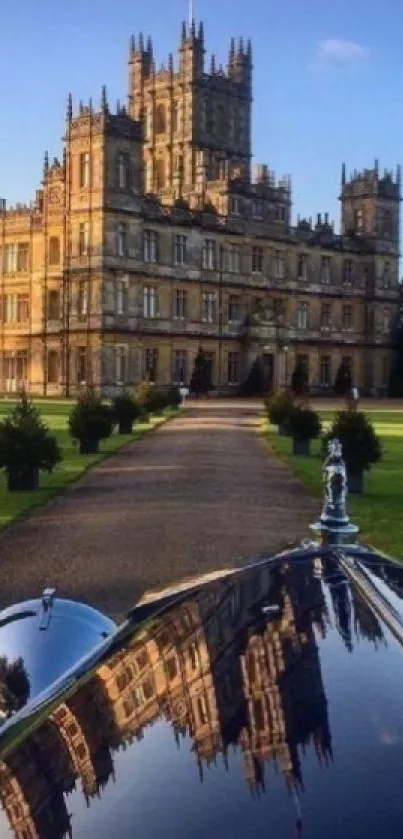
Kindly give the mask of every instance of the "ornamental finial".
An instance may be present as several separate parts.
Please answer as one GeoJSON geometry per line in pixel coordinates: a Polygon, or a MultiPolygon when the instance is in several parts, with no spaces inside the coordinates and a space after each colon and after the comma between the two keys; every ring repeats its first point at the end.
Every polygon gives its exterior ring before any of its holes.
{"type": "Polygon", "coordinates": [[[321,535],[323,540],[332,544],[351,543],[358,532],[358,527],[350,523],[346,507],[348,488],[346,468],[343,458],[342,446],[339,439],[335,438],[328,441],[328,454],[323,467],[324,503],[320,520],[310,527],[314,532],[321,535]]]}

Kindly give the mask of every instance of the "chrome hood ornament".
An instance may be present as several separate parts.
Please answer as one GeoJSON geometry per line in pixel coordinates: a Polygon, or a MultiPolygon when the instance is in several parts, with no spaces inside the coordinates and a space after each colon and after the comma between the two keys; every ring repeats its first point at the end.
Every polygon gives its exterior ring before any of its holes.
{"type": "Polygon", "coordinates": [[[350,522],[346,507],[348,489],[346,467],[343,459],[342,446],[339,440],[336,438],[329,441],[328,446],[328,455],[323,465],[324,504],[320,520],[310,527],[315,534],[320,536],[320,540],[330,544],[350,544],[355,542],[360,528],[350,522]]]}

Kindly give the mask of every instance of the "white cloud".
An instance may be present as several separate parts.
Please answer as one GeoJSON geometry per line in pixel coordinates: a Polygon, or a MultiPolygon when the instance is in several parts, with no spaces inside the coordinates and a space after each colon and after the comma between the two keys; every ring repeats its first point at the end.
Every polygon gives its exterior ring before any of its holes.
{"type": "Polygon", "coordinates": [[[319,63],[348,64],[352,62],[365,60],[370,57],[370,49],[351,41],[340,39],[326,39],[318,42],[317,47],[317,59],[319,63]]]}

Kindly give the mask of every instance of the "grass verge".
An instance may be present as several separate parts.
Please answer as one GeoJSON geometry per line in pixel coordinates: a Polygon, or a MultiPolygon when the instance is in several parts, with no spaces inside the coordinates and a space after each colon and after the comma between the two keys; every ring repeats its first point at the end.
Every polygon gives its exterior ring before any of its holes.
{"type": "MultiPolygon", "coordinates": [[[[402,522],[403,500],[403,411],[370,411],[370,418],[382,441],[383,449],[383,459],[365,474],[365,487],[363,496],[348,496],[348,510],[352,521],[361,528],[360,541],[374,545],[387,553],[403,560],[403,527],[402,522]]],[[[318,497],[318,516],[321,509],[321,500],[323,496],[321,445],[320,439],[312,442],[312,453],[310,457],[292,455],[292,441],[288,438],[280,437],[276,428],[263,419],[262,432],[274,452],[289,465],[295,475],[300,478],[311,493],[318,497]]],[[[334,411],[318,411],[325,429],[329,426],[334,415],[334,411]]]]}
{"type": "MultiPolygon", "coordinates": [[[[180,412],[169,408],[162,415],[152,416],[148,422],[135,424],[132,435],[120,435],[116,433],[106,440],[101,442],[99,454],[93,455],[80,455],[78,449],[69,436],[67,423],[72,401],[53,401],[38,400],[38,406],[45,421],[56,437],[63,451],[63,460],[52,474],[42,472],[40,478],[40,488],[32,492],[7,492],[4,472],[0,472],[0,530],[26,515],[52,498],[64,492],[66,488],[96,464],[125,446],[151,432],[180,412]]],[[[0,419],[12,409],[12,402],[3,399],[0,403],[0,419]]]]}

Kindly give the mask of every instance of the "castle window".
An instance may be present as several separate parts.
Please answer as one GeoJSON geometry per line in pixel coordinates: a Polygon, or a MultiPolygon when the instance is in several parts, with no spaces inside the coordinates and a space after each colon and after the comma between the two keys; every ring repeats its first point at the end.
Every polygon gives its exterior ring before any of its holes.
{"type": "Polygon", "coordinates": [[[208,713],[206,701],[204,695],[197,696],[197,704],[199,720],[200,724],[206,724],[208,721],[208,713]]]}
{"type": "Polygon", "coordinates": [[[241,249],[239,245],[233,244],[229,244],[227,251],[227,271],[230,273],[240,273],[241,265],[241,249]]]}
{"type": "Polygon", "coordinates": [[[80,154],[79,163],[79,184],[80,188],[88,188],[90,181],[90,156],[89,152],[85,152],[80,154]]]}
{"type": "Polygon", "coordinates": [[[276,251],[274,255],[274,278],[278,280],[280,279],[284,279],[285,275],[285,260],[283,255],[281,251],[276,251]]]}
{"type": "Polygon", "coordinates": [[[60,294],[58,290],[49,290],[47,298],[47,316],[49,320],[58,320],[60,317],[60,294]]]}
{"type": "Polygon", "coordinates": [[[174,264],[177,266],[183,266],[187,264],[187,236],[183,234],[174,234],[174,264]]]}
{"type": "Polygon", "coordinates": [[[187,364],[188,366],[187,354],[187,350],[175,350],[173,354],[173,371],[172,378],[174,384],[179,384],[186,383],[188,377],[187,364]]]}
{"type": "Polygon", "coordinates": [[[262,274],[263,269],[263,260],[264,252],[262,247],[253,247],[252,252],[252,273],[262,274]]]}
{"type": "Polygon", "coordinates": [[[239,352],[229,352],[228,356],[227,379],[229,384],[235,385],[239,383],[239,352]]]}
{"type": "Polygon", "coordinates": [[[82,256],[88,255],[89,251],[89,244],[90,230],[88,222],[82,222],[79,226],[79,255],[82,256]]]}
{"type": "Polygon", "coordinates": [[[118,225],[117,232],[117,255],[124,258],[127,254],[127,226],[124,222],[118,225]]]}
{"type": "Polygon", "coordinates": [[[352,286],[353,282],[353,263],[351,259],[345,259],[343,265],[343,284],[347,286],[352,286]]]}
{"type": "Polygon", "coordinates": [[[235,295],[230,295],[228,299],[228,319],[229,323],[237,323],[241,320],[241,315],[239,301],[239,297],[235,295]]]}
{"type": "Polygon", "coordinates": [[[174,320],[185,320],[187,315],[187,290],[177,289],[174,294],[173,309],[173,316],[174,320]]]}
{"type": "Polygon", "coordinates": [[[323,303],[321,307],[321,329],[329,329],[331,325],[331,305],[328,303],[323,303]]]}
{"type": "Polygon", "coordinates": [[[50,384],[58,384],[59,380],[60,372],[60,358],[59,354],[57,350],[49,350],[47,354],[47,370],[46,374],[47,378],[47,382],[50,384]]]}
{"type": "Polygon", "coordinates": [[[86,347],[78,347],[76,351],[76,376],[78,384],[85,384],[87,380],[87,351],[86,347]]]}
{"type": "Polygon", "coordinates": [[[325,355],[320,357],[320,385],[328,387],[331,383],[331,359],[329,355],[325,355]]]}
{"type": "Polygon", "coordinates": [[[156,111],[156,119],[155,130],[157,134],[161,134],[165,133],[166,129],[166,117],[165,108],[163,104],[158,104],[156,111]]]}
{"type": "Polygon", "coordinates": [[[342,331],[349,331],[353,329],[353,308],[351,304],[347,304],[342,306],[342,331]]]}
{"type": "Polygon", "coordinates": [[[151,382],[155,382],[157,380],[158,366],[158,349],[152,348],[154,349],[149,348],[144,350],[143,354],[142,363],[142,371],[143,377],[151,382]]]}
{"type": "Polygon", "coordinates": [[[240,214],[240,200],[238,196],[231,196],[230,201],[230,214],[233,215],[239,216],[240,214]]]}
{"type": "Polygon", "coordinates": [[[385,334],[389,334],[391,329],[391,315],[389,310],[385,309],[383,313],[383,333],[385,334]]]}
{"type": "Polygon", "coordinates": [[[77,310],[79,316],[83,316],[87,315],[88,309],[88,284],[87,280],[83,280],[79,282],[78,293],[77,310]]]}
{"type": "Polygon", "coordinates": [[[331,281],[331,264],[330,257],[326,256],[321,257],[321,262],[320,277],[321,283],[325,284],[329,284],[331,281]]]}
{"type": "Polygon", "coordinates": [[[59,237],[53,236],[49,238],[49,265],[58,265],[60,262],[60,241],[59,237]]]}
{"type": "Polygon", "coordinates": [[[13,273],[17,271],[18,259],[18,245],[15,243],[5,245],[5,264],[4,269],[6,273],[13,273]]]}
{"type": "Polygon", "coordinates": [[[165,163],[164,159],[160,158],[155,162],[155,187],[157,191],[163,189],[165,186],[166,181],[165,168],[165,163]]]}
{"type": "Polygon", "coordinates": [[[125,189],[128,184],[128,163],[126,157],[123,153],[119,153],[117,160],[117,184],[119,189],[125,189]]]}
{"type": "Polygon", "coordinates": [[[257,199],[253,199],[252,204],[252,217],[255,219],[263,219],[264,217],[264,202],[261,200],[257,199]]]}
{"type": "Polygon", "coordinates": [[[207,238],[204,242],[202,252],[202,266],[204,270],[215,270],[216,264],[216,245],[215,241],[207,238]]]}
{"type": "Polygon", "coordinates": [[[286,207],[283,205],[277,205],[276,208],[275,214],[275,218],[277,222],[285,222],[286,220],[286,207]]]}
{"type": "Polygon", "coordinates": [[[145,262],[150,263],[158,263],[158,232],[151,230],[145,230],[143,238],[143,257],[145,262]]]}
{"type": "Polygon", "coordinates": [[[127,360],[128,350],[127,346],[115,346],[115,374],[116,384],[123,384],[127,379],[127,360]]]}
{"type": "Polygon", "coordinates": [[[299,303],[297,310],[297,329],[304,330],[308,328],[309,314],[309,307],[308,303],[299,303]]]}
{"type": "Polygon", "coordinates": [[[213,292],[205,292],[202,296],[202,321],[208,323],[214,323],[216,319],[216,294],[213,292]]]}
{"type": "Polygon", "coordinates": [[[29,243],[18,243],[17,270],[20,272],[28,272],[29,254],[29,243]]]}
{"type": "Polygon", "coordinates": [[[393,238],[393,218],[391,210],[384,210],[383,214],[382,223],[382,235],[388,238],[393,238]]]}
{"type": "Polygon", "coordinates": [[[117,280],[116,284],[115,307],[116,315],[123,315],[125,312],[126,288],[126,283],[122,280],[117,280]]]}
{"type": "Polygon", "coordinates": [[[143,290],[143,318],[157,318],[158,304],[157,292],[155,288],[150,286],[145,286],[143,290]]]}
{"type": "Polygon", "coordinates": [[[364,214],[362,209],[358,209],[355,213],[355,229],[357,232],[361,232],[363,230],[364,226],[364,214]]]}
{"type": "Polygon", "coordinates": [[[391,285],[391,270],[389,261],[385,261],[383,271],[383,286],[388,289],[391,285]]]}
{"type": "Polygon", "coordinates": [[[298,254],[298,263],[297,272],[298,280],[306,281],[308,277],[308,265],[307,256],[304,254],[298,254]]]}

